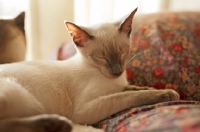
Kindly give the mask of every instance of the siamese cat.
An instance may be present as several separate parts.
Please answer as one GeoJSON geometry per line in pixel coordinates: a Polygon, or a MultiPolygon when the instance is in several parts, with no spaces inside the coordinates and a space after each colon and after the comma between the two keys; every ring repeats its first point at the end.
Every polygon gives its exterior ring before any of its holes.
{"type": "Polygon", "coordinates": [[[25,18],[25,12],[21,12],[19,15],[12,19],[0,19],[0,64],[10,63],[15,62],[23,61],[25,60],[26,52],[26,37],[24,28],[25,22],[24,24],[25,18]]]}
{"type": "Polygon", "coordinates": [[[89,125],[93,124],[115,113],[128,108],[168,101],[178,100],[179,96],[177,92],[168,89],[164,90],[156,90],[152,88],[144,87],[139,87],[132,85],[128,85],[125,71],[127,58],[128,58],[130,47],[132,21],[137,9],[135,10],[120,20],[101,24],[91,27],[76,26],[77,25],[67,21],[65,24],[79,52],[73,57],[65,61],[30,61],[11,64],[5,64],[0,66],[0,122],[0,131],[13,132],[31,132],[35,131],[39,132],[60,131],[60,132],[81,131],[104,131],[80,125],[89,125]],[[57,116],[50,114],[58,114],[57,116]]]}

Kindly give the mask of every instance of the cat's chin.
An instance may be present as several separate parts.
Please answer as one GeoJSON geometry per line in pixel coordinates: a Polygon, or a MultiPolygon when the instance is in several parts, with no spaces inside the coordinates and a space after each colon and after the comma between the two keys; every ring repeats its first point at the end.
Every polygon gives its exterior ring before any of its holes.
{"type": "Polygon", "coordinates": [[[119,76],[113,76],[109,78],[115,79],[119,78],[121,75],[119,76]]]}
{"type": "Polygon", "coordinates": [[[102,74],[103,74],[107,77],[111,79],[115,79],[119,78],[122,74],[121,74],[117,76],[115,76],[115,75],[102,72],[102,74]]]}
{"type": "Polygon", "coordinates": [[[119,75],[118,76],[114,75],[111,73],[103,69],[99,68],[100,72],[105,76],[111,79],[116,79],[120,77],[123,73],[123,72],[119,75]]]}

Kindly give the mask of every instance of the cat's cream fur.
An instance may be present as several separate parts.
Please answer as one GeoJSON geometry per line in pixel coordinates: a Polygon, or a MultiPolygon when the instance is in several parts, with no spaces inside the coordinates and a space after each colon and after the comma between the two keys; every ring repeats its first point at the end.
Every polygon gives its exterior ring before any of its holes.
{"type": "MultiPolygon", "coordinates": [[[[58,114],[67,118],[78,124],[93,124],[115,113],[127,108],[173,100],[177,100],[179,97],[175,91],[171,90],[156,90],[149,88],[132,86],[128,85],[126,78],[125,67],[126,59],[128,56],[130,45],[130,37],[132,19],[136,11],[135,9],[132,13],[119,21],[102,24],[91,28],[80,27],[70,22],[65,23],[80,53],[79,53],[74,57],[66,61],[30,61],[12,64],[0,65],[0,118],[2,122],[6,122],[8,124],[14,122],[21,125],[18,130],[28,129],[29,131],[34,130],[32,126],[30,130],[29,128],[30,124],[33,126],[44,117],[40,116],[35,117],[35,115],[46,114],[58,114]],[[23,122],[20,122],[20,117],[27,117],[29,116],[34,116],[30,118],[23,118],[23,122]],[[29,124],[23,123],[27,121],[29,124]],[[15,117],[16,119],[11,119],[15,117]]],[[[79,127],[82,131],[90,129],[96,131],[102,131],[78,125],[72,125],[74,131],[78,131],[79,127]]],[[[59,117],[54,118],[52,120],[56,122],[65,120],[59,117]]],[[[61,126],[71,125],[71,122],[66,119],[66,124],[61,126]]],[[[51,115],[46,115],[45,118],[46,118],[52,121],[51,115]]],[[[2,129],[6,129],[8,127],[2,127],[2,129]]],[[[41,132],[46,131],[42,129],[41,132]]]]}

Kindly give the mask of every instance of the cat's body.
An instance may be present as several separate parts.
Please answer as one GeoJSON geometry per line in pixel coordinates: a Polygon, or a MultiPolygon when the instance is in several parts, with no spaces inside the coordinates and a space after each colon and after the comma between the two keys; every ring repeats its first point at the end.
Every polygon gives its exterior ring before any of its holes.
{"type": "Polygon", "coordinates": [[[10,63],[15,62],[23,61],[25,60],[26,50],[26,39],[24,27],[25,16],[25,12],[22,12],[16,17],[12,19],[0,19],[0,64],[10,63]]]}
{"type": "MultiPolygon", "coordinates": [[[[48,61],[28,62],[19,63],[15,65],[15,68],[13,68],[13,65],[6,65],[0,66],[1,71],[0,77],[9,77],[12,72],[12,78],[17,78],[17,82],[19,83],[32,94],[36,97],[39,102],[44,106],[44,113],[52,114],[55,113],[65,116],[72,120],[76,118],[72,114],[75,109],[79,109],[82,111],[86,102],[90,102],[99,96],[108,95],[112,93],[124,91],[124,87],[128,84],[126,80],[125,73],[121,76],[115,79],[107,78],[101,72],[101,71],[85,63],[80,60],[72,58],[68,61],[59,61],[61,62],[53,61],[48,61]],[[65,70],[69,68],[71,70],[65,70]],[[98,86],[100,82],[101,86],[98,86]],[[76,78],[73,77],[76,76],[76,78]]],[[[89,121],[77,121],[77,123],[87,124],[91,124],[97,122],[98,120],[91,121],[88,117],[89,121]]],[[[20,116],[25,113],[22,109],[20,116]]],[[[24,103],[20,104],[24,106],[24,103]]]]}
{"type": "MultiPolygon", "coordinates": [[[[74,57],[66,61],[42,61],[24,62],[13,64],[8,64],[0,66],[0,118],[3,121],[10,118],[7,124],[14,122],[18,122],[18,119],[13,121],[12,117],[24,117],[42,114],[58,114],[66,117],[76,123],[85,124],[93,124],[115,113],[127,108],[148,104],[152,104],[165,101],[175,100],[179,98],[178,94],[172,90],[156,90],[149,88],[140,88],[128,85],[125,72],[126,61],[128,57],[130,45],[129,35],[130,35],[132,19],[136,11],[136,10],[120,22],[108,23],[92,28],[79,27],[72,23],[66,21],[66,25],[72,37],[80,52],[74,57]],[[10,77],[16,79],[16,82],[8,78],[10,77]]],[[[25,119],[29,124],[34,124],[44,118],[41,115],[36,121],[31,118],[25,119]]],[[[62,126],[71,126],[71,122],[67,121],[62,126]]],[[[76,125],[72,127],[75,132],[78,127],[81,127],[76,125]]],[[[20,125],[27,127],[27,124],[19,122],[20,125]]],[[[55,122],[60,121],[60,118],[56,118],[55,122]]],[[[52,121],[52,117],[50,115],[48,119],[52,121]]],[[[88,128],[83,127],[82,132],[88,128]]],[[[6,127],[2,127],[2,129],[6,129],[6,127]]]]}

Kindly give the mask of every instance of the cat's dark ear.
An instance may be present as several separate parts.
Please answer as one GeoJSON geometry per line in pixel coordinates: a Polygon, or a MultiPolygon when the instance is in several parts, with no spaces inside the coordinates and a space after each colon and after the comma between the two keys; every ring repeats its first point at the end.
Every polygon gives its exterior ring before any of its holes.
{"type": "Polygon", "coordinates": [[[16,24],[20,29],[24,30],[24,26],[25,16],[25,12],[21,12],[18,16],[14,18],[14,20],[16,24]]]}
{"type": "Polygon", "coordinates": [[[128,15],[123,18],[121,22],[119,27],[119,31],[127,34],[130,35],[130,34],[132,27],[131,28],[133,18],[136,12],[137,12],[137,7],[135,10],[128,15]]]}
{"type": "Polygon", "coordinates": [[[93,38],[93,36],[89,34],[84,30],[78,26],[70,22],[66,21],[65,24],[69,32],[72,37],[75,44],[79,47],[86,47],[86,43],[88,40],[93,38]]]}

